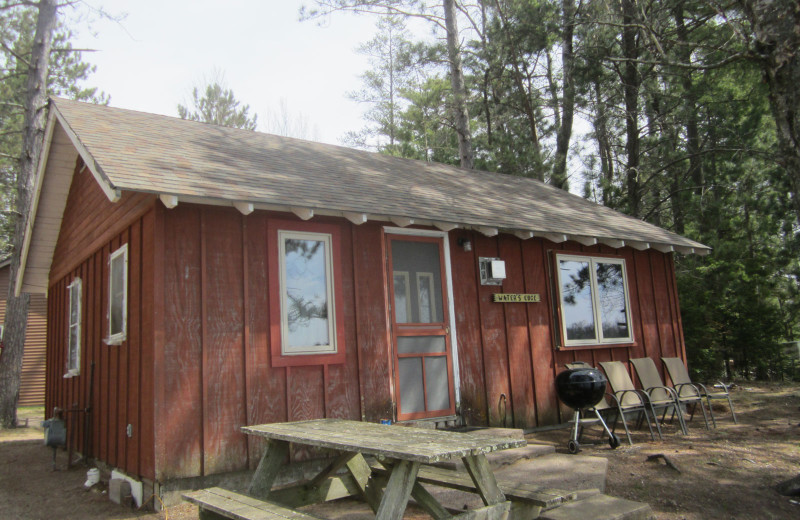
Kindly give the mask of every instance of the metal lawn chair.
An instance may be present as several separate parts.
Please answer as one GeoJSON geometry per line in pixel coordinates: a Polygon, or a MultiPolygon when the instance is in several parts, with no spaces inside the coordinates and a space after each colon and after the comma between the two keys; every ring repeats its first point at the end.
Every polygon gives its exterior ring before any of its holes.
{"type": "Polygon", "coordinates": [[[672,417],[677,416],[684,435],[688,433],[682,405],[693,404],[690,419],[692,420],[698,404],[700,405],[704,418],[706,429],[709,429],[708,418],[701,398],[693,396],[680,397],[676,390],[665,385],[652,358],[647,357],[630,360],[642,385],[651,401],[661,404],[665,411],[665,415],[670,402],[674,404],[672,417]]]}
{"type": "Polygon", "coordinates": [[[656,415],[646,396],[636,390],[624,365],[619,361],[599,362],[605,373],[612,390],[612,396],[616,399],[622,418],[628,432],[625,415],[635,413],[639,416],[639,426],[642,420],[646,421],[653,441],[655,438],[650,417],[652,416],[660,439],[663,439],[659,423],[656,419],[656,415]]]}
{"type": "Polygon", "coordinates": [[[691,382],[686,366],[681,358],[661,358],[668,372],[674,388],[681,398],[697,397],[706,399],[713,424],[716,428],[716,423],[711,404],[711,399],[725,399],[728,401],[734,423],[738,423],[732,401],[730,395],[729,387],[723,383],[718,383],[723,390],[719,391],[709,392],[705,385],[691,382]]]}

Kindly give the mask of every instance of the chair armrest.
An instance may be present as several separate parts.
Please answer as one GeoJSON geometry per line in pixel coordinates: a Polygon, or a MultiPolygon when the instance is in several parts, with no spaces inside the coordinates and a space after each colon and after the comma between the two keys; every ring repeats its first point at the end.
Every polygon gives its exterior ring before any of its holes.
{"type": "Polygon", "coordinates": [[[669,396],[674,400],[678,400],[678,395],[674,389],[664,386],[654,386],[644,390],[649,398],[651,395],[652,391],[659,389],[666,391],[669,396]]]}
{"type": "Polygon", "coordinates": [[[708,395],[709,393],[706,386],[704,384],[700,383],[695,383],[694,386],[700,390],[702,391],[702,395],[708,395]]]}
{"type": "Polygon", "coordinates": [[[641,405],[645,404],[647,397],[637,390],[623,390],[614,392],[615,398],[621,406],[626,394],[631,393],[636,395],[641,405]]]}
{"type": "Polygon", "coordinates": [[[700,391],[699,385],[691,383],[682,383],[675,385],[675,390],[679,400],[684,387],[689,387],[695,390],[695,396],[686,396],[689,397],[695,397],[700,398],[704,396],[706,392],[705,387],[703,387],[703,392],[700,391]]]}

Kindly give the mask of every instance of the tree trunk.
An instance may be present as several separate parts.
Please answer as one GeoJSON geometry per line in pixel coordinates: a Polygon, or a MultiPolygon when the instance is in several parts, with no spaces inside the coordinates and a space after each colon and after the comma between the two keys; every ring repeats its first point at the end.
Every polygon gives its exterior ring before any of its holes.
{"type": "Polygon", "coordinates": [[[463,168],[474,169],[474,161],[468,110],[466,103],[467,95],[462,66],[460,50],[458,29],[456,17],[455,0],[443,0],[447,37],[447,48],[450,67],[451,84],[453,91],[454,105],[453,109],[454,113],[455,128],[458,136],[460,163],[463,168]]]}
{"type": "Polygon", "coordinates": [[[615,202],[613,198],[614,164],[613,152],[608,127],[608,118],[604,99],[602,98],[600,80],[596,78],[593,82],[595,102],[594,119],[593,123],[595,136],[597,141],[598,149],[601,165],[601,179],[600,183],[602,191],[602,205],[609,207],[615,207],[615,202]]]}
{"type": "MultiPolygon", "coordinates": [[[[700,155],[700,141],[698,123],[697,97],[693,86],[692,69],[682,70],[683,104],[683,118],[685,122],[686,148],[689,164],[687,177],[694,186],[693,193],[699,198],[702,194],[704,180],[700,155]]],[[[674,6],[673,11],[679,43],[677,47],[680,61],[686,64],[691,63],[691,55],[694,49],[689,46],[689,35],[686,27],[683,7],[685,2],[681,1],[674,6]]],[[[684,219],[686,211],[686,202],[689,197],[679,190],[681,182],[676,168],[672,197],[673,217],[675,224],[674,230],[679,234],[683,234],[685,230],[684,219]]]]}
{"type": "Polygon", "coordinates": [[[800,90],[798,86],[800,82],[800,7],[796,0],[739,0],[740,4],[751,24],[754,41],[754,50],[768,88],[770,103],[776,125],[780,161],[790,180],[794,210],[800,220],[800,90]]]}
{"type": "Polygon", "coordinates": [[[16,205],[17,217],[15,224],[14,249],[10,267],[9,296],[6,311],[3,342],[4,346],[0,362],[0,428],[14,428],[18,422],[16,416],[29,301],[29,295],[24,293],[16,296],[16,280],[20,262],[20,254],[36,168],[41,152],[46,117],[47,83],[50,50],[57,19],[57,0],[41,0],[37,5],[38,11],[37,24],[30,58],[26,86],[23,144],[17,181],[16,205]]]}
{"type": "Polygon", "coordinates": [[[550,183],[561,189],[568,190],[567,161],[573,123],[575,96],[573,39],[574,29],[574,19],[575,9],[574,0],[562,0],[562,74],[561,119],[557,134],[555,163],[550,183]]]}
{"type": "Polygon", "coordinates": [[[626,60],[622,76],[626,117],[626,153],[627,157],[626,172],[626,196],[628,204],[628,212],[632,217],[641,217],[641,190],[639,161],[640,145],[638,120],[639,116],[638,96],[640,79],[637,62],[638,57],[637,28],[633,26],[636,14],[635,0],[622,0],[623,27],[622,31],[623,55],[626,60]]]}

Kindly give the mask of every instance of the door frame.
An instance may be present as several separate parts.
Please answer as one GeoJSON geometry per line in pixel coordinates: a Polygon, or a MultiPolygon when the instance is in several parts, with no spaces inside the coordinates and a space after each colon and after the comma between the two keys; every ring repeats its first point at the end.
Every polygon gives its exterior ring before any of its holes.
{"type": "MultiPolygon", "coordinates": [[[[455,401],[454,408],[457,415],[460,408],[460,379],[458,357],[457,329],[455,319],[455,310],[453,294],[453,285],[450,252],[449,232],[431,230],[413,229],[389,226],[383,226],[383,240],[386,244],[387,235],[401,235],[413,237],[425,237],[440,238],[442,242],[445,290],[447,294],[447,307],[448,319],[450,326],[450,338],[454,396],[455,401]]],[[[395,332],[392,328],[390,332],[391,346],[391,363],[394,364],[394,338],[395,332]]],[[[387,277],[387,284],[385,288],[387,301],[390,295],[391,289],[388,284],[394,282],[387,277]]],[[[389,257],[384,256],[384,272],[388,272],[389,257]]],[[[397,390],[392,383],[392,399],[395,400],[397,390]]],[[[388,324],[393,323],[393,317],[387,313],[388,324]]],[[[392,366],[393,375],[398,367],[392,366]]],[[[399,411],[395,410],[395,420],[399,411]]],[[[389,312],[393,312],[392,308],[389,312]]]]}

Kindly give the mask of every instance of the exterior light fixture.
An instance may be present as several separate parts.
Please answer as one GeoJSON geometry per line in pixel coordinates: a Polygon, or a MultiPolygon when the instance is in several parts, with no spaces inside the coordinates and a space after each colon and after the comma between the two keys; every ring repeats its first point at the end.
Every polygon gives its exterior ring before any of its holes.
{"type": "Polygon", "coordinates": [[[472,245],[470,240],[466,238],[459,238],[457,242],[458,245],[462,247],[465,252],[468,252],[472,250],[472,245]]]}

